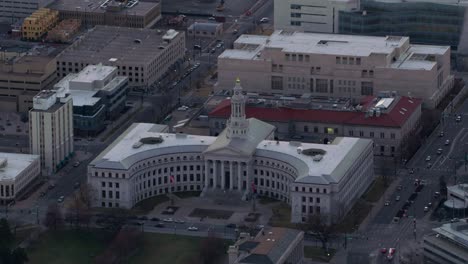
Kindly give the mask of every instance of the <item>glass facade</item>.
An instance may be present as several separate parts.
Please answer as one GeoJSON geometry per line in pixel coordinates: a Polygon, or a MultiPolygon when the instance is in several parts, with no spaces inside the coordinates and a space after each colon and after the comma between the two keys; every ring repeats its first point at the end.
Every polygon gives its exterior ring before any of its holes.
{"type": "Polygon", "coordinates": [[[457,48],[462,30],[465,11],[465,7],[432,3],[411,3],[407,2],[397,3],[391,3],[377,2],[370,0],[361,0],[361,11],[340,11],[339,18],[339,33],[344,34],[369,35],[377,36],[396,35],[409,36],[411,43],[442,45],[451,46],[453,50],[457,48]]]}

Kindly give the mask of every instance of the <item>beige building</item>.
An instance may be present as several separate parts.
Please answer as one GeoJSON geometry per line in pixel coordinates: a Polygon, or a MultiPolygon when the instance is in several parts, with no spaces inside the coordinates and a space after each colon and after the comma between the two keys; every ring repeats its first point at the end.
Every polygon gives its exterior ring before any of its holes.
{"type": "Polygon", "coordinates": [[[339,17],[340,11],[349,11],[359,9],[360,4],[360,0],[274,0],[274,26],[276,30],[281,29],[299,31],[325,33],[338,33],[339,25],[339,17]]]}
{"type": "Polygon", "coordinates": [[[36,95],[33,100],[34,104],[33,108],[29,113],[29,121],[30,153],[40,155],[41,162],[42,174],[47,176],[51,175],[67,163],[70,158],[74,153],[73,140],[73,108],[72,99],[70,95],[58,98],[56,93],[49,90],[45,90],[36,95]]]}
{"type": "Polygon", "coordinates": [[[61,21],[58,25],[48,32],[46,40],[50,42],[53,42],[68,43],[72,41],[74,36],[79,32],[81,25],[81,20],[77,19],[68,19],[61,21]]]}
{"type": "Polygon", "coordinates": [[[423,99],[425,107],[435,108],[453,86],[454,78],[450,73],[450,46],[411,45],[408,37],[389,36],[379,37],[275,31],[271,36],[243,35],[236,40],[233,49],[225,50],[218,58],[218,79],[217,90],[228,90],[230,84],[238,77],[242,78],[246,92],[289,95],[299,95],[310,93],[315,96],[332,97],[349,97],[357,99],[369,95],[377,95],[383,91],[394,91],[401,96],[410,96],[423,99]]]}
{"type": "MultiPolygon", "coordinates": [[[[374,155],[383,158],[404,157],[405,147],[410,137],[419,128],[421,113],[421,100],[413,98],[400,97],[377,98],[369,96],[356,105],[350,104],[350,100],[344,99],[332,101],[314,98],[307,99],[303,98],[294,100],[283,98],[251,98],[246,107],[246,116],[256,118],[276,126],[276,135],[279,140],[294,139],[320,143],[332,141],[336,137],[356,137],[372,139],[374,143],[374,155]]],[[[217,135],[226,127],[226,121],[230,115],[230,100],[225,100],[209,113],[210,135],[217,135]]],[[[376,165],[380,165],[381,160],[376,159],[376,165]]]]}
{"type": "Polygon", "coordinates": [[[36,11],[28,17],[24,19],[22,27],[22,38],[26,40],[30,40],[35,41],[39,40],[50,30],[58,23],[58,12],[47,8],[41,8],[36,11]]]}
{"type": "Polygon", "coordinates": [[[16,45],[9,47],[2,45],[4,51],[0,57],[0,111],[26,112],[33,107],[33,97],[40,91],[49,88],[55,83],[56,77],[56,61],[55,57],[59,49],[48,47],[42,48],[20,47],[16,45]]]}
{"type": "Polygon", "coordinates": [[[185,54],[185,37],[184,33],[173,30],[164,31],[148,29],[137,29],[125,27],[97,26],[61,53],[57,59],[57,71],[59,77],[64,77],[70,73],[76,73],[80,71],[88,65],[96,65],[101,63],[107,66],[114,66],[118,68],[118,75],[127,76],[131,87],[138,87],[145,88],[157,81],[159,79],[177,64],[182,62],[185,54]]]}
{"type": "Polygon", "coordinates": [[[115,0],[89,0],[85,1],[81,0],[57,0],[49,6],[52,9],[59,11],[60,19],[80,19],[85,27],[91,27],[97,25],[119,26],[123,27],[144,28],[148,28],[152,26],[161,19],[161,2],[147,2],[135,0],[125,0],[121,1],[115,0]]]}
{"type": "Polygon", "coordinates": [[[41,171],[40,163],[40,159],[38,155],[9,153],[0,152],[0,205],[6,204],[18,198],[29,184],[39,176],[41,171]]]}
{"type": "Polygon", "coordinates": [[[272,264],[303,264],[304,244],[304,232],[298,230],[276,227],[264,228],[258,233],[256,237],[250,237],[250,234],[246,233],[241,233],[238,241],[233,245],[229,247],[228,252],[229,264],[263,264],[267,263],[272,264]]]}

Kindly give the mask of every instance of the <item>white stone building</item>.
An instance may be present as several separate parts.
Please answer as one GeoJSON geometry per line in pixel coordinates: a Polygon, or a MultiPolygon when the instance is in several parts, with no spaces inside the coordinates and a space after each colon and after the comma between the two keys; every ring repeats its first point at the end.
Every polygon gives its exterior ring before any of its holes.
{"type": "Polygon", "coordinates": [[[40,156],[41,166],[43,175],[50,175],[62,167],[70,158],[73,153],[74,148],[73,141],[73,107],[72,100],[70,95],[58,98],[56,92],[45,90],[37,94],[33,99],[33,108],[29,113],[29,129],[30,153],[35,154],[40,156]]]}
{"type": "Polygon", "coordinates": [[[359,9],[360,0],[274,0],[274,25],[275,29],[283,29],[288,30],[309,32],[326,33],[338,33],[339,25],[339,11],[349,11],[359,9]]]}
{"type": "Polygon", "coordinates": [[[314,96],[359,98],[369,95],[377,95],[383,91],[394,91],[400,95],[421,98],[426,107],[433,108],[439,103],[453,86],[454,78],[450,73],[450,47],[446,46],[412,45],[409,38],[395,36],[379,37],[275,31],[271,36],[255,35],[242,35],[234,43],[233,49],[225,50],[218,58],[218,76],[217,91],[230,89],[230,84],[238,77],[242,78],[244,89],[248,92],[290,95],[301,95],[308,92],[314,96]]]}
{"type": "Polygon", "coordinates": [[[16,199],[21,192],[35,179],[41,174],[40,159],[38,155],[25,154],[9,153],[0,152],[0,204],[7,204],[16,199]]]}
{"type": "Polygon", "coordinates": [[[433,229],[434,233],[425,236],[423,240],[423,251],[425,263],[436,263],[465,264],[468,260],[468,227],[467,218],[458,222],[442,224],[444,225],[433,229]]]}
{"type": "Polygon", "coordinates": [[[245,115],[245,97],[238,82],[231,100],[232,113],[225,130],[217,137],[162,133],[156,124],[135,124],[128,129],[93,161],[88,165],[88,181],[96,190],[97,196],[93,202],[94,206],[131,208],[138,202],[153,196],[172,192],[196,190],[202,190],[206,193],[215,190],[225,190],[230,194],[249,199],[253,191],[260,195],[274,198],[289,203],[292,208],[292,222],[303,222],[308,215],[318,213],[338,217],[344,215],[358,197],[364,192],[374,179],[372,141],[367,139],[349,138],[338,138],[329,145],[274,141],[274,126],[253,118],[247,119],[245,115]]]}

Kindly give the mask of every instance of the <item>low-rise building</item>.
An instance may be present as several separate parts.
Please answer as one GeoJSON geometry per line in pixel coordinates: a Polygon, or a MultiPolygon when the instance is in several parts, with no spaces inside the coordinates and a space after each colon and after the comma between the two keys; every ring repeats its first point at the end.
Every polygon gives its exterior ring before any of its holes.
{"type": "Polygon", "coordinates": [[[153,124],[137,123],[130,127],[88,165],[88,183],[96,190],[97,196],[93,198],[92,206],[131,208],[137,203],[153,196],[174,192],[202,190],[204,195],[221,190],[227,192],[234,198],[247,200],[253,197],[253,193],[283,201],[291,205],[291,222],[305,222],[310,215],[319,214],[326,216],[329,221],[337,221],[346,213],[374,180],[372,140],[367,139],[339,137],[329,144],[315,144],[292,141],[288,142],[274,140],[274,126],[253,118],[247,119],[245,113],[245,97],[238,81],[231,99],[232,112],[226,127],[218,137],[167,133],[161,132],[161,127],[153,124]]]}
{"type": "Polygon", "coordinates": [[[465,264],[468,260],[468,224],[465,219],[458,222],[444,224],[440,227],[432,229],[436,233],[434,234],[426,235],[423,240],[423,251],[425,263],[430,263],[465,264]]]}
{"type": "Polygon", "coordinates": [[[408,37],[392,36],[380,37],[276,31],[271,36],[255,35],[242,35],[234,43],[233,49],[226,49],[218,58],[218,82],[215,90],[229,90],[229,85],[239,76],[245,83],[245,91],[250,92],[289,95],[299,95],[310,93],[315,96],[332,97],[349,97],[357,99],[384,91],[394,91],[399,94],[423,99],[424,105],[429,108],[435,108],[454,85],[454,78],[450,71],[450,46],[413,45],[408,37]]]}
{"type": "Polygon", "coordinates": [[[3,205],[15,200],[29,184],[39,176],[41,172],[40,161],[39,155],[11,153],[0,152],[0,204],[3,205]]]}
{"type": "Polygon", "coordinates": [[[62,20],[58,25],[48,32],[46,40],[52,42],[68,43],[72,41],[74,37],[78,32],[81,26],[81,20],[77,19],[65,19],[67,20],[62,20]]]}
{"type": "Polygon", "coordinates": [[[39,40],[50,30],[57,24],[59,19],[57,11],[46,8],[41,8],[28,17],[24,19],[22,27],[22,38],[26,40],[31,40],[35,41],[39,40]]]}
{"type": "Polygon", "coordinates": [[[27,112],[33,107],[33,97],[42,90],[50,89],[57,79],[56,74],[56,55],[61,51],[60,47],[36,46],[25,43],[22,46],[17,43],[1,42],[2,50],[0,58],[0,111],[27,112]]]}
{"type": "Polygon", "coordinates": [[[444,203],[445,206],[453,210],[458,210],[462,211],[468,208],[468,184],[458,184],[456,185],[448,186],[447,189],[447,199],[444,203]]]}
{"type": "Polygon", "coordinates": [[[56,92],[49,90],[44,90],[37,94],[33,99],[33,108],[29,112],[29,131],[30,153],[35,154],[40,156],[42,174],[46,176],[50,176],[66,164],[74,153],[73,136],[73,116],[72,99],[70,95],[58,98],[56,92]]]}
{"type": "Polygon", "coordinates": [[[168,71],[175,69],[176,65],[182,64],[185,54],[185,36],[183,32],[178,32],[174,30],[163,31],[150,29],[139,29],[124,27],[96,26],[60,54],[57,59],[57,71],[59,77],[64,77],[70,73],[76,73],[80,71],[85,67],[89,65],[96,65],[100,63],[104,65],[117,67],[118,71],[118,75],[127,76],[129,80],[129,85],[135,88],[146,88],[165,76],[168,71]]]}
{"type": "Polygon", "coordinates": [[[161,19],[161,1],[118,0],[85,0],[56,0],[48,7],[59,12],[60,19],[80,19],[83,25],[87,28],[97,25],[102,25],[126,27],[139,28],[149,28],[161,19]]]}
{"type": "Polygon", "coordinates": [[[77,74],[69,74],[56,84],[53,89],[57,91],[59,97],[70,95],[73,100],[73,119],[75,135],[79,135],[86,136],[95,135],[100,132],[105,128],[105,119],[112,120],[118,118],[125,107],[125,103],[128,87],[128,78],[123,76],[118,76],[116,67],[99,65],[89,65],[77,74]]]}
{"type": "Polygon", "coordinates": [[[13,1],[3,0],[0,3],[0,21],[8,23],[16,23],[29,16],[38,9],[46,7],[55,0],[17,0],[13,1]]]}
{"type": "Polygon", "coordinates": [[[195,22],[188,27],[187,31],[187,35],[191,37],[212,38],[219,38],[223,33],[223,24],[221,23],[211,23],[199,22],[195,22]]]}
{"type": "Polygon", "coordinates": [[[229,247],[228,252],[229,264],[299,264],[303,263],[304,245],[303,247],[304,236],[304,232],[298,230],[276,227],[264,228],[257,234],[255,238],[251,237],[249,233],[241,233],[238,241],[233,245],[229,247]]]}
{"type": "MultiPolygon", "coordinates": [[[[252,98],[247,101],[246,112],[247,117],[260,119],[276,127],[276,135],[278,139],[293,139],[319,143],[331,141],[336,137],[341,137],[345,136],[371,139],[374,143],[374,156],[381,158],[404,157],[405,148],[412,135],[418,130],[421,116],[421,100],[407,97],[394,97],[390,95],[379,97],[368,96],[358,104],[352,104],[350,99],[331,100],[322,98],[308,98],[304,96],[300,98],[276,97],[258,97],[258,95],[251,95],[252,98]]],[[[209,113],[209,119],[210,135],[218,135],[226,126],[231,110],[230,100],[225,100],[209,113]]]]}

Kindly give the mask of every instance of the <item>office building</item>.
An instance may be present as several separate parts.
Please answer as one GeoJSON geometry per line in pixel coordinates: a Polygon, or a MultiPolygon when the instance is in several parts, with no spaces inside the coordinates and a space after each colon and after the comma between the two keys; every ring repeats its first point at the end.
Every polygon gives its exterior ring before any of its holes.
{"type": "Polygon", "coordinates": [[[144,89],[165,76],[167,72],[177,69],[177,65],[181,64],[185,55],[185,36],[183,32],[178,32],[174,30],[170,30],[163,32],[159,30],[103,26],[97,26],[61,53],[58,57],[57,71],[59,76],[64,77],[70,73],[76,73],[80,71],[88,65],[96,65],[100,63],[107,66],[113,66],[117,67],[119,75],[128,77],[130,87],[144,89]]]}
{"type": "Polygon", "coordinates": [[[262,264],[266,263],[277,264],[303,264],[304,247],[303,243],[304,239],[304,232],[298,230],[275,227],[271,228],[264,228],[254,237],[250,237],[250,234],[246,233],[241,233],[238,241],[233,245],[229,247],[228,252],[229,264],[262,264]]]}
{"type": "Polygon", "coordinates": [[[41,8],[33,13],[28,17],[24,19],[22,27],[22,37],[24,40],[37,41],[41,39],[48,31],[55,27],[58,22],[58,12],[47,8],[41,8]]]}
{"type": "Polygon", "coordinates": [[[367,139],[341,137],[328,144],[318,144],[278,141],[274,139],[274,126],[253,118],[247,119],[245,113],[246,99],[238,80],[231,98],[231,115],[223,132],[218,137],[163,133],[157,125],[140,123],[134,124],[88,165],[88,181],[99,194],[93,201],[93,206],[131,208],[137,203],[150,197],[173,192],[203,190],[203,195],[222,190],[239,199],[250,199],[252,192],[286,202],[292,206],[291,222],[304,222],[310,214],[322,214],[330,216],[329,221],[336,221],[346,213],[374,180],[372,141],[367,139]]]}
{"type": "MultiPolygon", "coordinates": [[[[384,96],[378,98],[371,96],[365,98],[358,104],[352,104],[349,99],[332,100],[317,98],[302,98],[291,100],[293,98],[261,98],[252,96],[247,102],[246,113],[247,118],[257,118],[276,127],[275,133],[278,139],[297,139],[319,143],[331,141],[335,138],[344,136],[366,138],[374,141],[374,153],[376,159],[381,158],[402,157],[411,137],[419,128],[421,113],[421,100],[415,98],[384,96]]],[[[210,135],[218,135],[226,126],[231,110],[230,100],[225,100],[208,114],[209,118],[210,135]]]]}
{"type": "Polygon", "coordinates": [[[229,84],[238,76],[243,79],[245,90],[249,92],[298,96],[310,92],[313,96],[334,97],[348,97],[358,99],[384,91],[394,91],[397,95],[414,97],[423,99],[424,106],[431,108],[437,106],[454,84],[454,77],[450,73],[450,47],[446,46],[412,45],[408,37],[389,36],[383,37],[275,31],[271,36],[253,35],[242,35],[234,43],[233,49],[225,50],[218,58],[218,78],[217,91],[229,89],[229,84]]]}
{"type": "Polygon", "coordinates": [[[189,26],[187,30],[187,34],[189,37],[200,38],[219,38],[223,33],[223,24],[221,23],[211,23],[195,22],[189,26]]]}
{"type": "Polygon", "coordinates": [[[72,99],[70,95],[64,97],[58,98],[54,91],[44,90],[37,94],[33,99],[33,109],[29,111],[29,121],[30,153],[35,154],[40,156],[42,175],[49,176],[64,166],[70,159],[74,152],[73,143],[73,116],[72,99]]]}
{"type": "Polygon", "coordinates": [[[68,0],[56,0],[48,7],[59,12],[60,19],[80,19],[86,28],[90,28],[96,25],[101,25],[125,27],[140,28],[149,28],[155,25],[161,18],[161,1],[118,0],[68,0]]]}
{"type": "Polygon", "coordinates": [[[55,0],[17,0],[13,1],[5,0],[0,0],[0,21],[8,23],[14,23],[19,21],[27,17],[37,10],[47,6],[55,0]]]}
{"type": "Polygon", "coordinates": [[[23,112],[27,112],[33,107],[33,97],[42,90],[46,89],[50,89],[57,79],[56,74],[56,56],[62,49],[58,46],[53,47],[45,46],[36,46],[26,43],[20,44],[6,41],[0,43],[2,47],[2,52],[0,58],[0,111],[23,112]]]}
{"type": "Polygon", "coordinates": [[[440,227],[433,229],[434,234],[426,235],[423,240],[423,251],[425,263],[431,263],[464,264],[468,262],[468,224],[465,218],[464,220],[451,223],[444,224],[440,227]]]}
{"type": "Polygon", "coordinates": [[[277,30],[285,30],[311,32],[322,33],[338,33],[340,11],[349,11],[359,9],[359,4],[360,0],[274,0],[274,28],[277,30]]]}
{"type": "Polygon", "coordinates": [[[118,76],[116,67],[99,65],[89,65],[77,74],[69,74],[56,84],[53,89],[57,91],[58,97],[71,96],[73,100],[73,119],[75,135],[89,136],[99,134],[105,127],[105,119],[112,120],[118,118],[125,107],[128,85],[128,78],[123,76],[118,76]]]}
{"type": "Polygon", "coordinates": [[[0,152],[0,204],[5,205],[18,198],[29,184],[41,174],[40,159],[38,155],[11,153],[0,152]]]}

